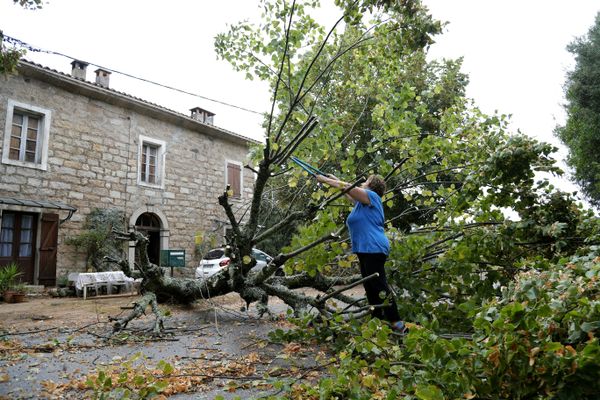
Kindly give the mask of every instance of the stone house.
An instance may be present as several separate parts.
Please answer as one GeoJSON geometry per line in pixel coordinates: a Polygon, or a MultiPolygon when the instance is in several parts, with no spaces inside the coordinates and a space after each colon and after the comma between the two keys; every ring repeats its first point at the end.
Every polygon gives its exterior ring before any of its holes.
{"type": "MultiPolygon", "coordinates": [[[[73,61],[71,76],[22,59],[15,74],[0,78],[0,158],[0,266],[16,260],[24,273],[24,280],[33,284],[54,285],[57,278],[73,271],[84,271],[86,267],[85,255],[66,243],[66,239],[80,234],[87,216],[95,209],[117,209],[123,211],[129,228],[143,231],[148,235],[150,260],[158,264],[159,250],[182,249],[186,251],[186,272],[192,272],[198,260],[194,255],[195,235],[210,233],[221,239],[226,228],[225,215],[216,198],[231,184],[234,209],[241,209],[250,199],[255,178],[251,170],[245,168],[250,147],[258,142],[213,125],[214,114],[197,107],[187,116],[109,88],[110,72],[98,68],[95,83],[86,80],[87,63],[73,61]]],[[[129,248],[129,262],[133,263],[134,251],[129,248]]]]}

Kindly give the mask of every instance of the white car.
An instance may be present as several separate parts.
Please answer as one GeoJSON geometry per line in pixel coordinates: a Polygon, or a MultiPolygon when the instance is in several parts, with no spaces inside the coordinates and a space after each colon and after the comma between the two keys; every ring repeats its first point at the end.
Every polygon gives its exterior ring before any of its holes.
{"type": "MultiPolygon", "coordinates": [[[[229,265],[231,259],[225,255],[225,248],[217,248],[208,251],[196,269],[195,276],[198,279],[210,277],[229,265]]],[[[256,260],[256,264],[251,271],[257,271],[265,267],[273,258],[260,250],[254,248],[252,251],[252,255],[256,260]]],[[[281,275],[284,271],[278,270],[275,275],[281,275]]]]}

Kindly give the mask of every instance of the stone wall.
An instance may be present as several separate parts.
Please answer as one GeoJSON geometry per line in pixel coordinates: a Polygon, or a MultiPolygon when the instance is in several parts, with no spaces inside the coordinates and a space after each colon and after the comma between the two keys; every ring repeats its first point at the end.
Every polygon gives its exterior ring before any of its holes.
{"type": "MultiPolygon", "coordinates": [[[[85,257],[70,246],[64,244],[65,239],[80,233],[87,214],[94,208],[118,208],[124,210],[128,218],[141,210],[158,210],[168,228],[163,234],[168,242],[168,248],[186,249],[186,267],[190,273],[199,261],[194,256],[194,235],[199,232],[213,232],[218,236],[222,235],[225,216],[216,198],[225,188],[226,160],[247,164],[248,143],[229,139],[225,133],[221,138],[202,133],[202,125],[190,130],[189,123],[174,124],[171,119],[161,118],[161,114],[149,115],[123,106],[121,101],[112,103],[110,94],[101,99],[91,98],[29,76],[13,75],[3,80],[0,92],[0,127],[3,140],[8,99],[51,110],[50,138],[48,145],[48,166],[46,171],[0,163],[0,197],[60,201],[79,209],[72,218],[60,226],[57,277],[69,271],[85,270],[85,257]],[[138,185],[138,148],[140,135],[166,142],[164,186],[160,188],[138,185]]],[[[243,192],[241,200],[233,200],[237,210],[250,201],[254,179],[253,172],[243,168],[243,192]]]]}

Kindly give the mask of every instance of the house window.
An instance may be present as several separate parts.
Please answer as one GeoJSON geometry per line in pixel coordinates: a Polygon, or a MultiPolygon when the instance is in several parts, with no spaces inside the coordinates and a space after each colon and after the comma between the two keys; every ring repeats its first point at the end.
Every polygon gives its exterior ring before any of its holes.
{"type": "Polygon", "coordinates": [[[2,159],[2,163],[43,170],[47,170],[48,144],[51,111],[34,106],[18,102],[12,100],[8,100],[7,114],[4,137],[2,159]]]}
{"type": "Polygon", "coordinates": [[[242,165],[239,163],[231,161],[226,162],[226,185],[230,186],[231,193],[231,197],[239,199],[241,198],[242,188],[242,165]]]}
{"type": "Polygon", "coordinates": [[[162,188],[164,185],[165,158],[165,149],[166,145],[164,141],[159,140],[146,137],[140,136],[139,144],[138,179],[138,183],[142,185],[162,188]]]}
{"type": "Polygon", "coordinates": [[[142,147],[142,157],[141,176],[141,180],[146,183],[155,184],[157,183],[157,178],[156,174],[157,170],[157,159],[159,147],[148,143],[144,143],[142,147]]]}

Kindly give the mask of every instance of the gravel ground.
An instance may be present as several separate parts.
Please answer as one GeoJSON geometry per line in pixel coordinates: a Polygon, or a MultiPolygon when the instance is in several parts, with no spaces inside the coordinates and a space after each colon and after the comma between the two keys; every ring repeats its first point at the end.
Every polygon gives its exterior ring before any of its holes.
{"type": "MultiPolygon", "coordinates": [[[[174,399],[211,399],[218,395],[228,398],[239,396],[244,399],[258,398],[275,390],[269,385],[278,379],[294,380],[316,378],[318,367],[326,362],[327,355],[324,349],[308,348],[293,344],[286,345],[271,343],[268,339],[268,332],[278,328],[286,329],[291,326],[282,317],[277,320],[258,319],[254,306],[247,311],[240,311],[243,304],[237,295],[231,294],[208,301],[201,301],[189,307],[162,305],[161,309],[170,311],[171,315],[166,319],[165,327],[172,335],[153,341],[135,341],[135,331],[152,326],[153,316],[149,315],[130,324],[129,336],[125,341],[106,340],[113,328],[107,318],[128,311],[120,309],[131,305],[138,297],[93,297],[85,301],[80,298],[66,298],[58,299],[42,296],[17,304],[0,303],[0,332],[5,334],[0,341],[0,399],[71,399],[87,398],[91,392],[64,389],[60,384],[81,380],[86,376],[97,376],[98,369],[109,370],[122,367],[123,363],[141,354],[132,365],[156,366],[161,359],[180,369],[180,375],[217,376],[192,383],[185,392],[172,395],[174,399]],[[268,372],[270,377],[265,380],[264,375],[268,372]]],[[[269,309],[283,316],[287,307],[277,299],[271,299],[269,309]]]]}

